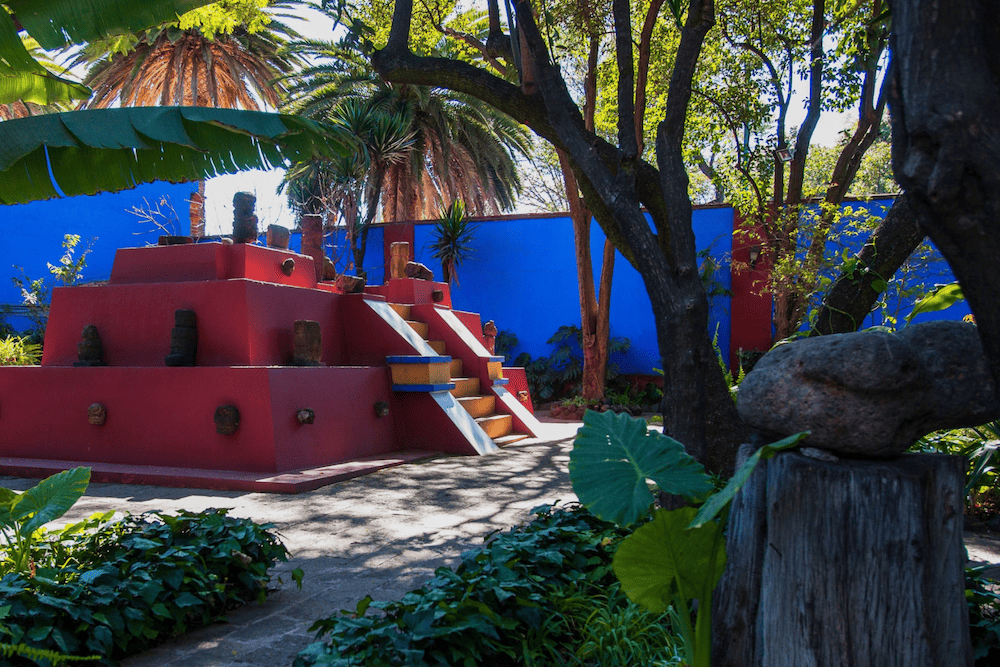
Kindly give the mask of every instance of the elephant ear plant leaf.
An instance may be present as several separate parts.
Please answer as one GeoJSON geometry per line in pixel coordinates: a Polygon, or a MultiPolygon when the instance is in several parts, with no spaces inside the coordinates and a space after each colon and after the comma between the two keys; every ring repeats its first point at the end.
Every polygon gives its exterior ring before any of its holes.
{"type": "Polygon", "coordinates": [[[628,527],[648,514],[654,498],[646,479],[652,480],[661,490],[693,500],[703,497],[713,490],[712,484],[702,465],[687,454],[682,444],[656,431],[647,430],[645,422],[623,414],[588,412],[584,414],[584,425],[578,432],[569,463],[570,479],[582,504],[600,518],[628,527]]]}
{"type": "MultiPolygon", "coordinates": [[[[723,491],[706,499],[701,512],[694,506],[671,510],[657,509],[650,520],[621,542],[611,565],[629,599],[652,611],[660,612],[673,607],[687,666],[709,667],[711,648],[711,616],[712,594],[723,572],[726,559],[723,531],[725,512],[738,490],[744,485],[757,462],[795,445],[808,434],[799,434],[759,449],[740,469],[723,491]],[[692,626],[691,599],[698,600],[696,622],[692,626]]],[[[652,480],[663,492],[682,496],[695,503],[705,498],[714,486],[703,467],[688,454],[680,443],[646,427],[645,422],[623,414],[587,412],[574,444],[569,466],[572,485],[581,502],[599,518],[628,526],[651,514],[653,499],[647,480],[652,480]]]]}
{"type": "Polygon", "coordinates": [[[23,572],[28,569],[36,532],[47,522],[57,519],[67,512],[86,491],[90,478],[90,469],[82,467],[58,473],[44,480],[34,487],[19,494],[7,489],[0,489],[0,532],[6,540],[2,548],[6,550],[9,563],[15,571],[23,572]]]}

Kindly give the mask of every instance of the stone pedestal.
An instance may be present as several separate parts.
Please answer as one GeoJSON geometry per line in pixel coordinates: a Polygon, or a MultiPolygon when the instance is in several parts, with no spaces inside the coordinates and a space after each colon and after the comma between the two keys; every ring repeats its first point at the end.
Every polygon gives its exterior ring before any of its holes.
{"type": "Polygon", "coordinates": [[[963,458],[934,454],[907,454],[892,460],[815,459],[794,451],[777,454],[771,461],[760,464],[733,503],[727,541],[728,564],[716,592],[713,607],[713,665],[717,667],[840,667],[845,664],[909,667],[965,667],[972,664],[964,586],[965,553],[962,541],[963,458]]]}

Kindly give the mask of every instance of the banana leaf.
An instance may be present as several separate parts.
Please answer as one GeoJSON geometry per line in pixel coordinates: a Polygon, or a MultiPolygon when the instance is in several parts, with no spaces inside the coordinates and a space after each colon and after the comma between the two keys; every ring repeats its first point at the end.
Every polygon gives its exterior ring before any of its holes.
{"type": "Polygon", "coordinates": [[[209,0],[4,0],[4,4],[11,10],[25,30],[38,41],[42,48],[48,50],[60,49],[71,44],[79,44],[107,36],[137,31],[176,19],[178,15],[215,1],[209,0]]]}
{"type": "Polygon", "coordinates": [[[34,116],[0,123],[0,204],[23,203],[36,200],[134,188],[137,184],[162,180],[176,182],[189,181],[256,168],[287,167],[290,163],[343,156],[359,150],[352,135],[337,123],[321,123],[293,116],[250,111],[193,107],[140,107],[90,110],[34,116]]]}

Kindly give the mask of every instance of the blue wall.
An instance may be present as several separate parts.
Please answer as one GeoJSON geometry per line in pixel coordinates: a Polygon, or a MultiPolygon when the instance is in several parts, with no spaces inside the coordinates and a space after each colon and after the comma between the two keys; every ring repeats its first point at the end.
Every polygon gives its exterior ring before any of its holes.
{"type": "MultiPolygon", "coordinates": [[[[518,352],[525,351],[533,357],[550,355],[553,350],[547,342],[561,325],[580,325],[580,315],[572,223],[568,216],[523,218],[479,222],[474,237],[475,254],[457,269],[459,284],[452,288],[453,306],[457,309],[481,313],[483,322],[493,319],[499,329],[513,332],[518,338],[518,352]]],[[[651,306],[641,275],[616,251],[611,303],[611,335],[630,339],[631,349],[615,360],[623,373],[650,373],[652,368],[661,367],[651,306]]],[[[699,249],[711,248],[712,254],[721,260],[731,251],[732,210],[728,208],[709,208],[695,211],[696,242],[699,249]]],[[[417,224],[415,231],[415,257],[440,276],[440,264],[431,257],[430,245],[433,241],[434,224],[417,224]]],[[[720,347],[729,350],[729,298],[721,296],[713,300],[711,331],[718,329],[720,347]]],[[[592,223],[591,244],[595,282],[599,280],[605,236],[597,224],[592,223]]],[[[716,275],[724,287],[729,288],[729,271],[724,269],[716,275]]]]}
{"type": "MultiPolygon", "coordinates": [[[[454,308],[480,313],[484,322],[493,319],[500,330],[507,330],[518,336],[518,349],[535,357],[553,353],[547,341],[561,325],[580,325],[572,223],[567,216],[516,216],[504,219],[478,222],[474,238],[475,254],[458,268],[458,284],[453,287],[454,308]]],[[[21,297],[9,278],[17,273],[13,266],[21,266],[30,277],[48,276],[46,262],[57,262],[62,253],[61,243],[64,233],[78,233],[84,242],[96,238],[84,272],[85,282],[109,278],[115,249],[153,243],[162,232],[126,211],[166,196],[184,221],[177,233],[188,233],[187,202],[194,185],[158,183],[119,193],[60,199],[15,206],[0,206],[0,221],[7,236],[0,258],[0,304],[21,304],[21,297]]],[[[630,339],[631,350],[614,360],[623,372],[647,373],[660,366],[651,306],[639,273],[616,253],[611,305],[611,335],[630,339]]],[[[717,259],[721,266],[714,276],[717,290],[730,289],[729,261],[734,212],[728,206],[695,209],[694,219],[697,248],[717,259]]],[[[374,226],[369,235],[365,266],[371,285],[384,281],[383,228],[374,226]]],[[[710,334],[718,332],[719,345],[726,353],[730,338],[729,298],[723,294],[712,298],[710,334]]],[[[440,267],[429,251],[435,226],[430,222],[415,225],[415,258],[440,275],[440,267]]],[[[946,263],[941,259],[923,268],[915,280],[930,285],[953,281],[946,263]]],[[[596,222],[590,231],[595,280],[599,278],[605,237],[596,222]]],[[[342,233],[328,239],[328,251],[342,271],[350,259],[342,233]]],[[[917,321],[942,317],[959,318],[969,311],[963,302],[944,313],[918,316],[917,321]]],[[[892,201],[851,204],[882,216],[892,201]]],[[[893,301],[888,310],[902,318],[909,312],[909,300],[900,308],[893,301]]],[[[28,323],[22,318],[8,318],[14,328],[25,328],[28,323]]],[[[300,234],[292,234],[291,249],[300,249],[300,234]]],[[[869,317],[865,325],[881,324],[869,317]]]]}
{"type": "MultiPolygon", "coordinates": [[[[62,242],[65,234],[78,234],[82,238],[76,256],[95,238],[83,272],[83,281],[107,280],[110,276],[115,251],[119,248],[154,244],[163,232],[149,224],[141,224],[136,216],[127,212],[134,207],[145,207],[145,201],[153,205],[166,195],[180,217],[179,233],[189,233],[188,200],[196,184],[153,183],[140,186],[132,190],[88,196],[62,198],[17,205],[0,206],[0,227],[3,231],[4,240],[0,252],[0,304],[21,305],[21,294],[9,278],[20,274],[14,266],[22,267],[30,278],[49,277],[47,263],[57,263],[63,254],[62,242]]],[[[23,329],[29,325],[23,318],[8,318],[14,329],[23,329]]]]}

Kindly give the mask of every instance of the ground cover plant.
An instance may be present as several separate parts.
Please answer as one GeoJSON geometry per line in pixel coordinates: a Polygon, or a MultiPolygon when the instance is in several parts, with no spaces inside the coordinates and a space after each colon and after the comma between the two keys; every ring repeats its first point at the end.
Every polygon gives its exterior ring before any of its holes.
{"type": "Polygon", "coordinates": [[[429,583],[394,602],[372,602],[370,597],[361,601],[354,612],[344,612],[319,621],[312,628],[319,640],[308,647],[295,659],[294,667],[320,665],[382,667],[394,665],[568,665],[679,665],[667,614],[647,612],[627,599],[611,573],[611,559],[626,531],[597,518],[577,504],[534,508],[535,519],[505,532],[490,533],[483,547],[466,552],[456,568],[439,568],[429,583]]]}
{"type": "Polygon", "coordinates": [[[265,598],[269,570],[276,562],[287,560],[287,551],[269,526],[227,516],[226,511],[213,509],[198,513],[181,512],[176,516],[152,513],[115,519],[111,513],[96,514],[84,521],[49,531],[42,525],[63,515],[86,490],[90,470],[80,468],[60,473],[21,494],[0,488],[0,528],[5,538],[0,550],[0,640],[7,648],[9,664],[52,664],[52,659],[32,660],[38,648],[65,656],[95,657],[97,664],[113,665],[119,660],[193,628],[222,620],[227,609],[265,598]]]}

